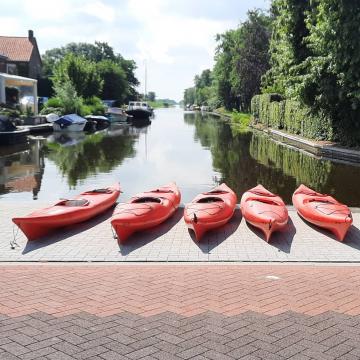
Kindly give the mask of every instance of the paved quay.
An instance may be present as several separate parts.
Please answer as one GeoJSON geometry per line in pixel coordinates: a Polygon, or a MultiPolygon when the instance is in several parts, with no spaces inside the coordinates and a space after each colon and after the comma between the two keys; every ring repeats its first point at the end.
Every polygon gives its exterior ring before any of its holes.
{"type": "Polygon", "coordinates": [[[116,359],[171,360],[234,359],[253,360],[290,359],[294,360],[317,359],[338,359],[355,360],[360,358],[360,266],[298,265],[265,264],[258,265],[190,264],[20,264],[0,264],[0,359],[5,360],[68,360],[73,359],[106,360],[116,359]]]}
{"type": "Polygon", "coordinates": [[[293,209],[289,208],[290,220],[286,232],[274,234],[269,244],[265,242],[262,234],[253,227],[248,226],[237,208],[233,218],[225,227],[207,234],[201,242],[197,243],[189,232],[182,218],[183,208],[179,209],[171,219],[156,228],[133,235],[125,245],[119,246],[113,236],[110,225],[112,210],[92,220],[69,229],[63,229],[39,241],[27,242],[25,237],[11,222],[11,217],[23,215],[47,205],[36,202],[0,202],[0,226],[1,230],[0,245],[0,261],[84,261],[145,262],[197,261],[206,262],[233,261],[240,262],[360,262],[360,212],[354,208],[354,224],[349,231],[344,242],[339,242],[328,232],[310,225],[301,219],[293,209]],[[14,237],[13,232],[15,232],[18,246],[11,250],[10,243],[14,237]]]}

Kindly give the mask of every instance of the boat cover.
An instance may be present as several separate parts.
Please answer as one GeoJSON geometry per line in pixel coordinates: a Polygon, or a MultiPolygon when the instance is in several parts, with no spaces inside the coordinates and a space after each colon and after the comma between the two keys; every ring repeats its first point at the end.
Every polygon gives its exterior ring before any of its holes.
{"type": "Polygon", "coordinates": [[[76,114],[69,114],[61,117],[57,120],[53,122],[57,123],[61,128],[65,128],[73,124],[82,124],[87,121],[86,119],[76,114]]]}

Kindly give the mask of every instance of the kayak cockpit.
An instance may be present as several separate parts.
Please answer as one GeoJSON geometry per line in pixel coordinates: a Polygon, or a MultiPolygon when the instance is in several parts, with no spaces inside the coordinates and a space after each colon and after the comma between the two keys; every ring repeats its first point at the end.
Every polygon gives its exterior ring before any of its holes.
{"type": "Polygon", "coordinates": [[[90,201],[86,199],[64,199],[56,205],[59,205],[57,206],[75,207],[81,207],[89,205],[90,201]]]}
{"type": "Polygon", "coordinates": [[[132,201],[132,203],[161,203],[161,199],[156,197],[141,197],[139,198],[138,198],[132,201]]]}
{"type": "Polygon", "coordinates": [[[218,202],[222,202],[224,201],[220,198],[216,197],[212,197],[208,196],[210,197],[205,197],[198,200],[197,203],[211,203],[218,202]]]}

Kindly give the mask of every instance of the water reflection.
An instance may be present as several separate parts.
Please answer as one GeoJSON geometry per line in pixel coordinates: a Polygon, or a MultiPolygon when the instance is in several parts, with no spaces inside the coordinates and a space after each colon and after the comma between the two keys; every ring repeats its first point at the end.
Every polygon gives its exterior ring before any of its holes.
{"type": "Polygon", "coordinates": [[[3,194],[11,192],[19,193],[24,192],[31,192],[33,195],[33,199],[37,199],[38,194],[40,190],[42,178],[44,171],[45,163],[44,156],[43,143],[38,140],[34,140],[29,143],[10,148],[13,152],[0,156],[0,194],[3,194]]]}
{"type": "Polygon", "coordinates": [[[48,152],[47,158],[53,161],[57,166],[63,176],[66,176],[68,184],[72,187],[76,187],[79,180],[85,179],[91,175],[103,172],[107,173],[117,166],[121,164],[124,159],[135,156],[134,142],[136,134],[126,125],[112,127],[100,132],[88,135],[80,134],[70,134],[52,135],[46,145],[48,152]]]}
{"type": "Polygon", "coordinates": [[[226,122],[213,118],[204,118],[198,113],[184,114],[184,122],[195,126],[195,140],[199,140],[202,145],[211,151],[214,169],[222,174],[220,181],[226,181],[240,197],[248,189],[259,183],[261,183],[271,191],[278,193],[282,196],[287,204],[291,204],[291,196],[296,187],[302,183],[324,193],[332,194],[340,200],[352,206],[360,206],[360,192],[357,182],[360,177],[360,167],[317,158],[308,154],[275,142],[260,132],[244,131],[226,122]]]}
{"type": "Polygon", "coordinates": [[[136,193],[175,180],[182,189],[182,202],[188,202],[198,193],[207,190],[216,184],[225,181],[237,194],[239,198],[248,189],[260,183],[283,197],[286,203],[290,204],[293,191],[301,182],[319,191],[334,195],[340,200],[352,206],[360,206],[360,188],[357,183],[360,176],[360,166],[353,166],[319,159],[275,142],[260,132],[245,131],[240,127],[215,117],[198,113],[185,113],[178,109],[157,110],[157,117],[150,123],[140,124],[136,127],[128,124],[113,124],[107,129],[91,134],[69,134],[53,133],[44,138],[32,139],[29,143],[16,147],[0,149],[0,198],[24,200],[31,197],[49,201],[61,197],[73,195],[94,186],[104,186],[120,180],[123,192],[121,200],[125,201],[136,193]]]}

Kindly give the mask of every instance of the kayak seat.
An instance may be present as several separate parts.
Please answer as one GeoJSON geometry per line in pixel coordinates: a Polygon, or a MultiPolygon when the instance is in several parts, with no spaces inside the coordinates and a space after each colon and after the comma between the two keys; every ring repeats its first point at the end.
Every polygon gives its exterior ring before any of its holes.
{"type": "MultiPolygon", "coordinates": [[[[337,202],[329,199],[325,199],[320,197],[312,197],[314,198],[309,198],[304,200],[303,203],[305,204],[315,202],[317,202],[326,204],[341,205],[343,204],[337,203],[337,202]]],[[[343,205],[344,207],[345,206],[347,205],[343,205]]]]}
{"type": "Polygon", "coordinates": [[[134,203],[161,203],[161,199],[160,198],[152,197],[141,197],[131,202],[134,203]]]}
{"type": "Polygon", "coordinates": [[[278,196],[269,192],[260,191],[254,190],[249,190],[250,193],[251,191],[251,193],[259,196],[272,197],[276,197],[278,196]]]}
{"type": "Polygon", "coordinates": [[[202,194],[206,195],[219,195],[228,194],[228,192],[227,191],[215,190],[214,191],[210,191],[202,194]]]}
{"type": "Polygon", "coordinates": [[[70,207],[80,207],[89,205],[89,200],[85,199],[64,199],[63,201],[57,204],[58,205],[70,207]]]}
{"type": "Polygon", "coordinates": [[[199,203],[209,203],[218,202],[222,202],[224,201],[220,198],[216,197],[205,197],[200,199],[196,202],[199,203]]]}
{"type": "Polygon", "coordinates": [[[94,189],[90,191],[88,191],[82,194],[108,194],[113,193],[113,190],[105,188],[102,188],[98,189],[94,189]]]}
{"type": "Polygon", "coordinates": [[[250,197],[245,201],[249,202],[250,201],[254,201],[271,205],[278,206],[283,206],[282,204],[275,201],[271,199],[263,198],[256,198],[250,197]]]}

